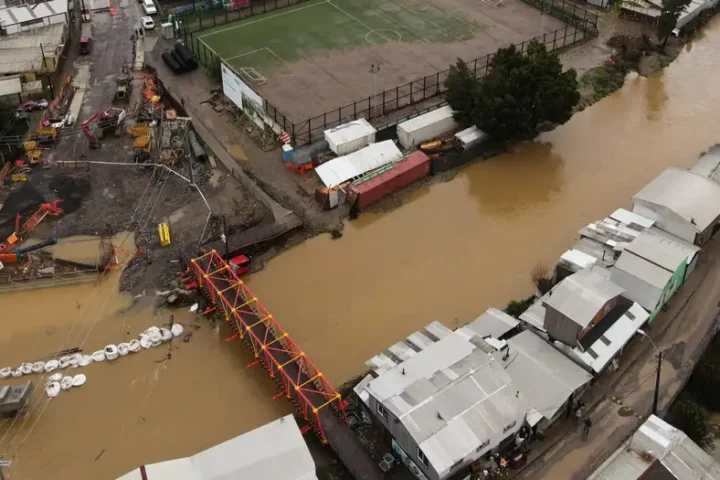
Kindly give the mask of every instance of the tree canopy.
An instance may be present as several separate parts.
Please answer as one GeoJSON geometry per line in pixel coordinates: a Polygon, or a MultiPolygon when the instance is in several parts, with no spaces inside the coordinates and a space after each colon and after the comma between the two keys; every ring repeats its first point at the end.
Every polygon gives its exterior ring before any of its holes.
{"type": "Polygon", "coordinates": [[[665,47],[669,37],[676,27],[679,16],[691,2],[691,0],[665,0],[662,2],[663,6],[657,25],[658,31],[658,36],[662,41],[662,47],[665,47]]]}
{"type": "Polygon", "coordinates": [[[537,133],[537,126],[542,122],[563,123],[569,119],[580,98],[576,73],[573,69],[564,72],[557,55],[547,51],[546,46],[538,42],[530,42],[525,55],[513,46],[499,50],[493,57],[487,75],[479,80],[460,59],[451,69],[445,82],[447,90],[446,100],[456,113],[456,119],[462,126],[474,125],[501,142],[532,139],[537,133]]]}

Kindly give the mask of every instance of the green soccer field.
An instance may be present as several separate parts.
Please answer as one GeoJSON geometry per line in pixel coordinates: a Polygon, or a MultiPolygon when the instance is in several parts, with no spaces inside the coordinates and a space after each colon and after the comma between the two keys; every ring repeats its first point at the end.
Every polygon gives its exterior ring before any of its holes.
{"type": "Polygon", "coordinates": [[[253,68],[264,75],[273,69],[324,51],[376,45],[393,41],[439,43],[465,41],[471,39],[479,26],[426,2],[418,3],[407,0],[310,0],[303,3],[246,19],[225,24],[199,33],[200,40],[234,69],[253,68]]]}

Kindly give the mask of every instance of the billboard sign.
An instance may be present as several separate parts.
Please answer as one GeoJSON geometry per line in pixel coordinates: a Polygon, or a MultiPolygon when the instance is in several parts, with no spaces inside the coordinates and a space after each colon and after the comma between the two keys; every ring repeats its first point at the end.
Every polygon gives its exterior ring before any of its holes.
{"type": "Polygon", "coordinates": [[[221,64],[223,91],[226,96],[239,108],[244,111],[243,100],[254,103],[257,108],[262,109],[263,105],[263,99],[246,84],[229,68],[225,64],[221,64]]]}

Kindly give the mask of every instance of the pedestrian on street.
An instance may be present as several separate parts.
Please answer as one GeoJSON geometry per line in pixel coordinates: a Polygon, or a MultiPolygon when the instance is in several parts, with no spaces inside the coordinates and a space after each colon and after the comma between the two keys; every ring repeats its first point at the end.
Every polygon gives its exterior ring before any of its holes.
{"type": "Polygon", "coordinates": [[[589,433],[589,431],[592,425],[592,422],[590,418],[588,417],[586,417],[584,421],[584,436],[587,437],[589,433]]]}

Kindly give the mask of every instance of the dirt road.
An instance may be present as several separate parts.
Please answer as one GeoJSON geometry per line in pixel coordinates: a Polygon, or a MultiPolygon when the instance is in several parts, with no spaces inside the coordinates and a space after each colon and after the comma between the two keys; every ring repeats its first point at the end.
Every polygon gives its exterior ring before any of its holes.
{"type": "MultiPolygon", "coordinates": [[[[551,432],[548,441],[552,445],[547,452],[527,467],[518,478],[527,479],[554,479],[583,480],[633,432],[651,412],[655,382],[657,358],[655,349],[650,341],[640,338],[628,347],[621,360],[624,364],[619,372],[606,374],[594,387],[585,404],[591,405],[597,401],[596,407],[589,412],[594,425],[588,438],[583,438],[580,425],[569,429],[560,427],[551,432]]],[[[717,265],[720,254],[720,237],[715,237],[704,249],[697,269],[670,303],[670,308],[656,317],[649,335],[663,355],[658,413],[664,414],[686,383],[698,358],[717,330],[720,311],[720,270],[717,265]]]]}

